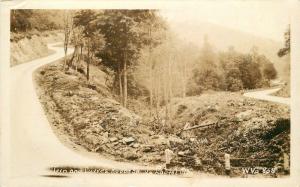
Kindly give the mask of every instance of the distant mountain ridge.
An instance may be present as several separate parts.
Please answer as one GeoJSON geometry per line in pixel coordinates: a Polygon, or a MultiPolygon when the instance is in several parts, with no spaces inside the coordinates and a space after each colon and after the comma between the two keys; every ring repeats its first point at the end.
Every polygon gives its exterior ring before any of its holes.
{"type": "Polygon", "coordinates": [[[280,74],[284,74],[282,66],[287,63],[287,58],[279,58],[277,55],[278,50],[284,46],[283,42],[279,42],[271,39],[258,36],[252,34],[237,30],[215,24],[202,22],[197,24],[193,23],[183,23],[177,24],[182,26],[178,27],[171,25],[171,29],[177,33],[179,37],[188,36],[188,38],[183,38],[184,40],[192,42],[198,46],[201,47],[203,43],[205,34],[207,36],[209,41],[214,47],[217,51],[227,51],[228,47],[232,46],[236,49],[234,50],[245,53],[249,52],[252,47],[255,46],[258,48],[258,52],[265,55],[275,66],[279,73],[280,74]]]}

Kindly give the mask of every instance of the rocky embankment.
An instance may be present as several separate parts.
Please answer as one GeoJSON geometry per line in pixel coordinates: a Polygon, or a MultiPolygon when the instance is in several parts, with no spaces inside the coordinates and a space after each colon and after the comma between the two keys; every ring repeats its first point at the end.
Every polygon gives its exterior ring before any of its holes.
{"type": "MultiPolygon", "coordinates": [[[[165,160],[165,150],[170,149],[174,154],[171,167],[182,167],[217,174],[224,174],[224,154],[227,153],[234,157],[247,159],[243,160],[232,161],[233,166],[245,167],[256,166],[275,167],[282,172],[282,153],[289,153],[290,146],[289,141],[290,134],[289,107],[243,97],[240,93],[220,92],[202,95],[198,97],[176,98],[171,103],[173,115],[171,124],[162,119],[158,119],[149,121],[125,108],[115,101],[103,81],[103,72],[94,66],[91,71],[94,81],[87,83],[83,75],[72,70],[66,72],[62,71],[62,63],[58,61],[40,68],[35,73],[35,78],[38,90],[38,94],[54,131],[60,138],[65,137],[72,142],[82,147],[87,151],[106,156],[115,160],[134,161],[146,164],[163,164],[165,160]],[[207,126],[187,131],[181,131],[184,127],[188,128],[197,125],[207,125],[207,126]]],[[[241,175],[242,170],[236,170],[236,174],[241,175]]]]}
{"type": "MultiPolygon", "coordinates": [[[[238,167],[249,167],[262,166],[270,168],[275,167],[282,172],[282,159],[283,153],[290,154],[290,110],[288,106],[262,101],[255,100],[250,98],[242,97],[237,93],[226,93],[219,92],[212,94],[205,94],[198,97],[183,98],[174,99],[172,103],[173,109],[176,113],[173,117],[174,123],[179,125],[174,127],[178,132],[184,122],[188,126],[209,125],[205,127],[181,132],[181,138],[190,140],[190,146],[195,148],[191,150],[197,150],[197,155],[204,161],[212,164],[214,167],[207,169],[222,172],[218,169],[223,165],[224,152],[230,154],[232,158],[241,158],[236,160],[232,160],[232,165],[238,167]]],[[[240,170],[235,171],[240,173],[240,170]]]]}
{"type": "Polygon", "coordinates": [[[287,97],[291,97],[291,90],[290,83],[287,83],[287,85],[284,85],[282,89],[281,89],[277,92],[272,95],[276,96],[283,97],[289,98],[287,97]]]}
{"type": "Polygon", "coordinates": [[[57,31],[47,31],[40,33],[29,34],[25,35],[25,33],[11,33],[11,42],[10,47],[11,51],[10,62],[10,66],[14,66],[20,64],[39,58],[46,56],[52,53],[52,51],[48,49],[47,44],[56,42],[63,41],[63,34],[57,31]]]}

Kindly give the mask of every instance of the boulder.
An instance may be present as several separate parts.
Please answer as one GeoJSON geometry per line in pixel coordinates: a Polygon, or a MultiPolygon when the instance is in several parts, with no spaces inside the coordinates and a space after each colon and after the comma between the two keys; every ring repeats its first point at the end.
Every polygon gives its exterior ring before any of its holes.
{"type": "Polygon", "coordinates": [[[191,142],[195,142],[196,140],[196,138],[190,138],[189,141],[191,142]]]}
{"type": "Polygon", "coordinates": [[[109,132],[107,132],[103,133],[103,135],[99,138],[101,138],[101,142],[104,143],[105,143],[109,142],[108,133],[109,132]]]}
{"type": "Polygon", "coordinates": [[[139,158],[139,157],[136,153],[130,152],[125,152],[124,154],[123,152],[123,157],[128,160],[135,160],[139,158]]]}
{"type": "Polygon", "coordinates": [[[191,152],[190,150],[186,150],[184,151],[180,151],[176,154],[178,154],[178,156],[183,156],[181,157],[189,155],[191,152]]]}
{"type": "Polygon", "coordinates": [[[210,112],[215,112],[219,111],[219,106],[217,105],[210,105],[207,107],[207,111],[210,112]]]}
{"type": "Polygon", "coordinates": [[[185,156],[185,152],[184,151],[180,151],[176,154],[178,154],[178,156],[185,156]]]}
{"type": "Polygon", "coordinates": [[[95,145],[98,143],[98,139],[97,136],[96,136],[92,134],[87,134],[85,137],[85,141],[90,144],[95,145]]]}
{"type": "Polygon", "coordinates": [[[135,143],[131,146],[134,148],[138,148],[140,145],[137,143],[135,143]]]}
{"type": "Polygon", "coordinates": [[[180,137],[170,136],[168,139],[170,143],[179,144],[183,144],[184,142],[185,141],[179,138],[180,137]]]}
{"type": "Polygon", "coordinates": [[[250,119],[252,114],[252,110],[246,110],[248,111],[241,112],[235,115],[236,119],[236,120],[241,122],[242,121],[246,121],[250,119]]]}
{"type": "Polygon", "coordinates": [[[108,132],[104,132],[103,135],[103,137],[108,139],[108,132]]]}
{"type": "Polygon", "coordinates": [[[122,140],[123,143],[128,145],[136,141],[135,140],[133,137],[124,137],[122,140]]]}
{"type": "Polygon", "coordinates": [[[119,139],[115,137],[112,137],[108,139],[110,140],[108,141],[113,142],[115,142],[119,139]]]}
{"type": "Polygon", "coordinates": [[[152,152],[154,149],[155,148],[151,145],[144,145],[142,149],[143,152],[147,153],[148,152],[152,152]]]}

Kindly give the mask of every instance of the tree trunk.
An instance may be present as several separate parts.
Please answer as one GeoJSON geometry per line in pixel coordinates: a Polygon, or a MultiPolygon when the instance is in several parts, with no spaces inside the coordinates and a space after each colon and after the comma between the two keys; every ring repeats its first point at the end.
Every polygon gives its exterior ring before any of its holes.
{"type": "Polygon", "coordinates": [[[73,51],[72,57],[70,61],[69,65],[73,66],[73,62],[76,57],[77,59],[78,50],[78,46],[75,46],[74,53],[73,51]]]}
{"type": "MultiPolygon", "coordinates": [[[[150,66],[149,74],[150,84],[150,94],[149,92],[150,96],[150,116],[152,116],[152,112],[153,100],[153,66],[152,62],[153,64],[152,59],[152,47],[150,41],[149,43],[149,60],[150,64],[149,62],[150,66]]],[[[152,32],[151,34],[151,24],[150,22],[148,34],[149,34],[149,40],[150,40],[152,32]]]]}
{"type": "Polygon", "coordinates": [[[157,75],[156,86],[156,114],[157,118],[159,117],[159,113],[160,101],[160,91],[161,87],[160,80],[161,76],[160,78],[160,72],[161,71],[157,70],[158,71],[157,75]]]}
{"type": "Polygon", "coordinates": [[[124,58],[124,62],[123,73],[124,79],[123,77],[124,81],[123,88],[124,88],[123,95],[124,93],[123,98],[123,106],[126,107],[127,105],[127,58],[126,53],[125,51],[124,58]]]}
{"type": "Polygon", "coordinates": [[[167,94],[168,86],[168,79],[167,68],[165,64],[163,67],[163,72],[164,70],[163,75],[164,83],[163,94],[164,98],[165,110],[165,119],[167,119],[168,115],[168,92],[167,94]]]}
{"type": "Polygon", "coordinates": [[[66,33],[65,34],[64,49],[64,60],[63,69],[65,70],[67,62],[67,57],[68,43],[67,37],[68,37],[66,33]]]}
{"type": "Polygon", "coordinates": [[[89,71],[90,57],[90,42],[88,38],[88,52],[87,57],[88,55],[87,66],[87,76],[86,74],[87,77],[88,82],[89,80],[89,71]]]}
{"type": "Polygon", "coordinates": [[[123,93],[122,78],[122,69],[121,62],[119,62],[118,71],[118,75],[119,89],[119,95],[121,104],[123,105],[123,93]]]}
{"type": "Polygon", "coordinates": [[[64,23],[64,32],[65,36],[64,41],[64,62],[63,67],[64,71],[67,65],[67,54],[68,48],[71,32],[73,28],[71,27],[73,26],[72,23],[73,22],[72,17],[68,11],[67,12],[65,11],[63,19],[64,23]]]}
{"type": "Polygon", "coordinates": [[[80,51],[79,64],[78,65],[82,63],[82,58],[83,48],[83,44],[81,44],[80,47],[80,51]]]}
{"type": "Polygon", "coordinates": [[[171,56],[168,61],[168,105],[167,103],[168,107],[168,114],[167,118],[169,121],[170,123],[171,119],[171,114],[172,116],[171,111],[172,113],[171,107],[172,91],[172,71],[171,60],[171,56]]]}
{"type": "Polygon", "coordinates": [[[78,70],[78,66],[80,61],[80,57],[81,59],[79,52],[79,45],[77,51],[78,49],[78,51],[76,55],[75,68],[76,72],[78,70]]]}
{"type": "Polygon", "coordinates": [[[149,92],[150,96],[150,116],[152,116],[152,112],[153,100],[153,78],[152,73],[153,75],[152,70],[152,65],[150,64],[149,74],[150,86],[150,94],[149,92]]]}
{"type": "Polygon", "coordinates": [[[187,77],[186,63],[185,59],[184,62],[182,63],[184,63],[183,78],[183,97],[186,97],[186,91],[187,77]]]}
{"type": "Polygon", "coordinates": [[[67,53],[68,49],[69,37],[69,25],[68,20],[68,15],[64,15],[67,16],[67,17],[64,17],[64,37],[65,35],[64,42],[64,60],[63,69],[65,70],[67,63],[67,53]]]}

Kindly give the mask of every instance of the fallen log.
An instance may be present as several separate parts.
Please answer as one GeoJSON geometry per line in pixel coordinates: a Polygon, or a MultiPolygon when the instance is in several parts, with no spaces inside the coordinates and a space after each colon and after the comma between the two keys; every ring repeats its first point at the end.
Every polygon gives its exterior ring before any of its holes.
{"type": "Polygon", "coordinates": [[[203,124],[198,125],[186,128],[185,127],[182,131],[192,130],[193,129],[205,127],[213,125],[214,125],[218,124],[215,122],[214,123],[206,124],[203,125],[203,124]]]}
{"type": "Polygon", "coordinates": [[[197,125],[190,127],[186,127],[186,126],[181,130],[177,133],[176,134],[176,135],[180,135],[182,132],[194,129],[206,127],[211,126],[217,125],[219,123],[215,122],[211,122],[213,123],[203,124],[203,123],[199,125],[197,125]]]}

